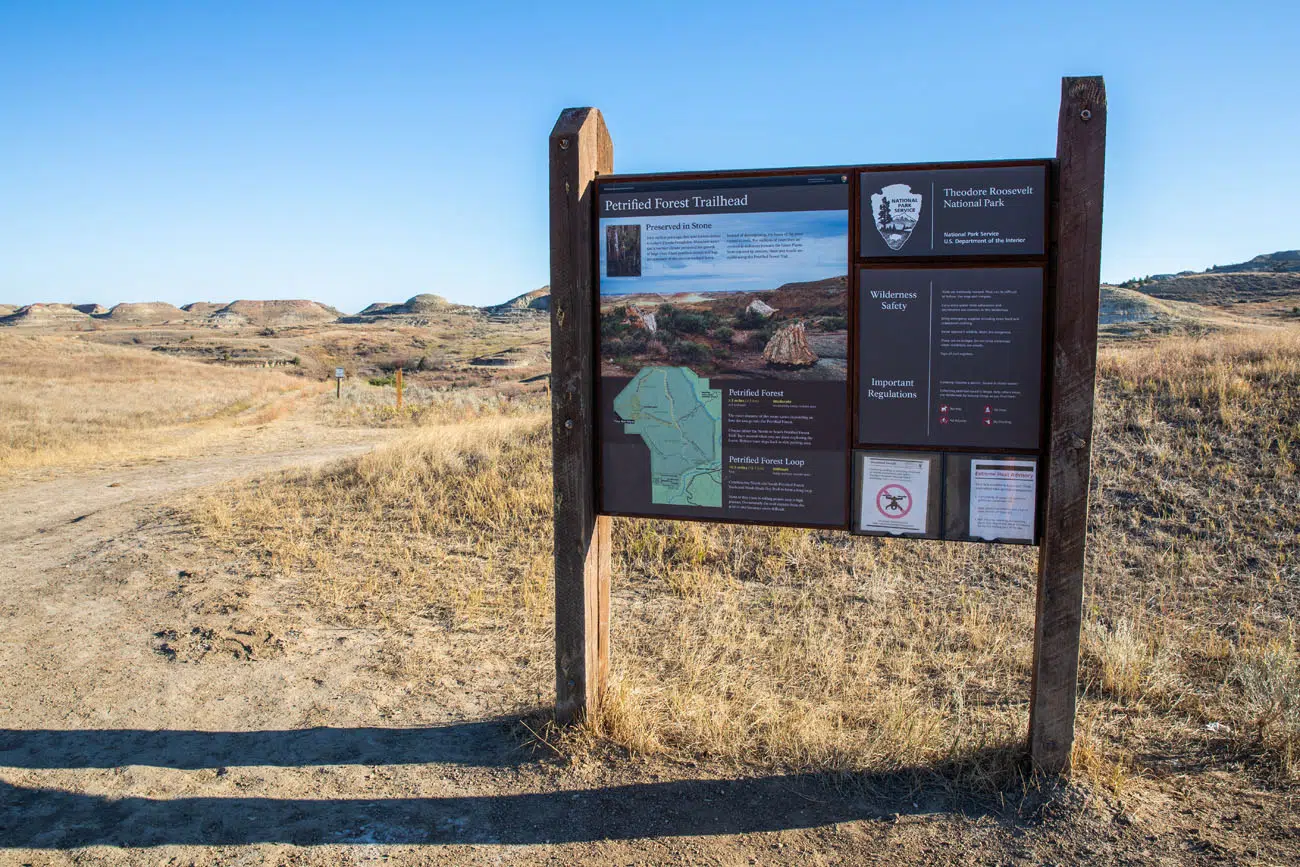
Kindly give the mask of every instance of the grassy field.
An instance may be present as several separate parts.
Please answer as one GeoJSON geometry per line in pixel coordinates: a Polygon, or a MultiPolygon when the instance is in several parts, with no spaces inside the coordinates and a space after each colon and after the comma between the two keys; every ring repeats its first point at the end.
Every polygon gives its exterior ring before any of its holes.
{"type": "Polygon", "coordinates": [[[176,359],[134,349],[92,344],[65,337],[25,337],[11,333],[0,334],[0,477],[24,470],[58,467],[83,467],[117,461],[195,453],[234,426],[266,424],[289,411],[288,399],[318,392],[319,385],[268,370],[235,369],[176,359]]]}
{"type": "MultiPolygon", "coordinates": [[[[614,683],[600,713],[582,732],[550,736],[550,746],[577,760],[611,754],[731,767],[827,771],[913,768],[977,788],[1004,787],[1022,772],[1017,760],[1026,729],[1035,562],[1034,549],[852,538],[841,533],[618,519],[612,633],[614,683]]],[[[1300,338],[1293,331],[1225,333],[1103,349],[1100,366],[1076,775],[1113,793],[1124,793],[1189,754],[1215,768],[1290,786],[1300,774],[1299,572],[1300,338]]],[[[314,473],[297,473],[217,491],[188,504],[186,517],[211,547],[248,559],[254,580],[272,580],[337,623],[386,630],[394,636],[388,666],[415,681],[439,675],[400,639],[412,621],[430,619],[453,631],[488,633],[511,673],[494,686],[495,711],[528,713],[549,702],[552,686],[549,422],[539,397],[429,413],[424,424],[376,453],[314,473]]]]}

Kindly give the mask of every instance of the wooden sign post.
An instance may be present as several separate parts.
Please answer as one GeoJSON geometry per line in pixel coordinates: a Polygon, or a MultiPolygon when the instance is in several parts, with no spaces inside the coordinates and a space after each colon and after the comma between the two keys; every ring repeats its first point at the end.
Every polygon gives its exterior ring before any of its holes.
{"type": "Polygon", "coordinates": [[[609,663],[610,518],[596,514],[594,379],[596,369],[593,341],[594,178],[613,171],[613,145],[600,112],[593,108],[564,109],[551,134],[549,144],[554,536],[557,719],[562,722],[579,721],[592,711],[606,685],[609,663]]]}
{"type": "Polygon", "coordinates": [[[1054,232],[1055,300],[1052,321],[1046,499],[1040,548],[1031,696],[1029,747],[1036,766],[1054,772],[1068,768],[1073,743],[1087,522],[1099,304],[1102,203],[1107,108],[1104,81],[1100,76],[1063,79],[1057,143],[1058,177],[1054,232]]]}
{"type": "Polygon", "coordinates": [[[1028,747],[1037,768],[1056,773],[1069,766],[1075,716],[1095,378],[1106,101],[1101,77],[1064,78],[1056,159],[613,176],[613,145],[598,109],[565,109],[549,141],[556,678],[556,718],[578,722],[596,710],[609,672],[610,515],[833,528],[869,535],[1040,546],[1028,747]],[[739,358],[731,328],[701,329],[708,317],[752,332],[739,358]]]}

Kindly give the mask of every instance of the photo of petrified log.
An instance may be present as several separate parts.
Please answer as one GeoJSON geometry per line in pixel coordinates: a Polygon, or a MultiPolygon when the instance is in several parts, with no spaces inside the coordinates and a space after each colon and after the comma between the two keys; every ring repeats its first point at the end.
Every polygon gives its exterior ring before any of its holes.
{"type": "Polygon", "coordinates": [[[645,330],[651,334],[655,333],[657,329],[656,317],[653,312],[646,311],[634,305],[629,305],[627,309],[628,311],[626,322],[634,328],[645,330]]]}
{"type": "Polygon", "coordinates": [[[606,275],[610,277],[641,277],[641,227],[637,224],[632,225],[614,225],[606,227],[606,275]]]}
{"type": "Polygon", "coordinates": [[[818,361],[818,357],[809,347],[804,324],[800,321],[782,327],[772,337],[764,349],[762,355],[767,364],[774,367],[810,367],[818,361]]]}

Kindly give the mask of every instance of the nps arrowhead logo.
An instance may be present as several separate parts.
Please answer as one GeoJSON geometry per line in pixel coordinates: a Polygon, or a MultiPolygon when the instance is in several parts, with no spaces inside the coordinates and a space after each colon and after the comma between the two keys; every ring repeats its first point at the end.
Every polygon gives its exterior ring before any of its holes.
{"type": "Polygon", "coordinates": [[[870,198],[875,226],[884,241],[891,250],[898,251],[907,243],[920,218],[923,198],[920,193],[913,193],[909,185],[899,183],[885,186],[877,193],[872,194],[870,198]]]}

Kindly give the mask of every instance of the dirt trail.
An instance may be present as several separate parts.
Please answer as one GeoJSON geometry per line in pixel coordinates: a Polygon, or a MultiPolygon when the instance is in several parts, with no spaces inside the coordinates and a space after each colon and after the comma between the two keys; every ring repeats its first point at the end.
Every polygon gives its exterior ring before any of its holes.
{"type": "Polygon", "coordinates": [[[179,492],[289,467],[308,467],[371,450],[373,441],[309,446],[257,454],[239,454],[189,459],[116,470],[101,470],[91,474],[23,484],[0,490],[0,508],[7,517],[0,527],[0,558],[7,557],[22,549],[10,550],[21,543],[34,541],[35,536],[55,532],[46,542],[54,547],[43,549],[48,556],[58,557],[58,548],[65,547],[73,555],[89,546],[85,543],[103,534],[94,521],[88,526],[78,526],[97,516],[103,521],[131,524],[140,507],[179,492]]]}
{"type": "MultiPolygon", "coordinates": [[[[0,528],[0,606],[6,640],[0,647],[0,708],[10,728],[61,720],[106,723],[138,704],[142,709],[174,692],[175,687],[150,676],[149,666],[131,665],[140,652],[152,652],[148,643],[136,648],[162,614],[156,607],[158,592],[174,591],[178,571],[168,567],[179,546],[166,537],[177,529],[158,523],[157,504],[183,492],[245,476],[290,467],[308,467],[371,449],[373,441],[335,443],[260,453],[211,456],[20,485],[0,491],[0,509],[7,518],[0,528]],[[92,694],[104,697],[103,703],[88,700],[92,694]],[[125,690],[121,678],[133,685],[125,690]]],[[[147,713],[140,721],[163,727],[170,721],[147,713]]]]}

